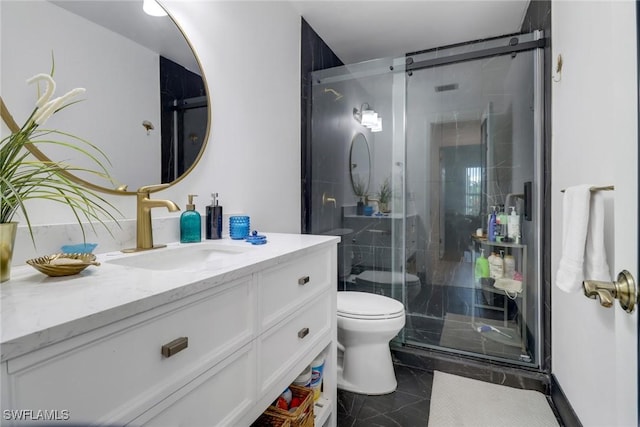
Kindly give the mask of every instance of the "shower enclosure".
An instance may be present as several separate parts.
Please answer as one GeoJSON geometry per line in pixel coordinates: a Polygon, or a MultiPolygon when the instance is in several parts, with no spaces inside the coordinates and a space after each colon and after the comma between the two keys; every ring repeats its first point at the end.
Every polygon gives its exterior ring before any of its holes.
{"type": "Polygon", "coordinates": [[[540,326],[542,142],[542,34],[537,32],[498,38],[333,68],[312,73],[312,95],[309,107],[311,160],[310,233],[341,235],[339,250],[339,289],[381,293],[404,303],[408,322],[392,345],[434,349],[536,367],[541,353],[540,326]]]}

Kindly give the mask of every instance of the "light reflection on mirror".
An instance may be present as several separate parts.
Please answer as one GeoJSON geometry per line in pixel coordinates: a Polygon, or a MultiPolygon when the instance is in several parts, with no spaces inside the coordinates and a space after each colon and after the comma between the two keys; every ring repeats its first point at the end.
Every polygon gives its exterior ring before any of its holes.
{"type": "MultiPolygon", "coordinates": [[[[76,175],[108,191],[125,184],[130,192],[143,185],[174,182],[185,176],[197,162],[205,146],[209,127],[209,105],[202,73],[192,50],[179,29],[169,17],[151,17],[142,12],[142,0],[110,1],[4,1],[0,3],[2,62],[1,84],[3,100],[18,125],[22,125],[33,109],[37,95],[36,88],[25,84],[26,79],[38,73],[47,73],[51,70],[52,54],[55,60],[54,78],[57,84],[56,92],[58,96],[75,87],[86,87],[85,100],[55,115],[46,124],[46,128],[61,130],[88,140],[105,152],[111,163],[109,171],[116,182],[98,182],[95,177],[76,175]],[[108,22],[114,23],[116,27],[105,28],[108,22]]],[[[64,160],[80,166],[89,166],[73,159],[71,152],[46,147],[43,153],[53,160],[64,160]]]]}
{"type": "Polygon", "coordinates": [[[368,191],[370,183],[370,175],[371,163],[369,147],[366,137],[361,133],[357,133],[352,140],[349,159],[349,165],[351,182],[354,193],[357,197],[362,197],[366,195],[368,191]]]}

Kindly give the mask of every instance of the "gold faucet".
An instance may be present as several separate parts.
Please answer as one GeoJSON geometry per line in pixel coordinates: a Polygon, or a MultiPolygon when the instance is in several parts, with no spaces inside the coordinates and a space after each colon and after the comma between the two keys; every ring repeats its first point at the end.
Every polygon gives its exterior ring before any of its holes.
{"type": "Polygon", "coordinates": [[[169,200],[153,199],[150,198],[150,192],[163,189],[169,186],[169,184],[159,184],[140,187],[136,193],[137,202],[136,229],[136,248],[122,249],[122,252],[128,253],[160,248],[167,246],[165,245],[153,245],[151,209],[157,207],[165,207],[171,212],[179,211],[180,209],[175,203],[169,200]]]}

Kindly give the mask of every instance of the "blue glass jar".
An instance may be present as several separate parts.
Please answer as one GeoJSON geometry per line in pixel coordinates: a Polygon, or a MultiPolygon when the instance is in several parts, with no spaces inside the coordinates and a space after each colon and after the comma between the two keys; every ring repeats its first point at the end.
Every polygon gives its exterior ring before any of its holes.
{"type": "Polygon", "coordinates": [[[250,216],[231,216],[229,220],[229,232],[231,239],[238,240],[243,239],[249,236],[250,224],[250,216]]]}

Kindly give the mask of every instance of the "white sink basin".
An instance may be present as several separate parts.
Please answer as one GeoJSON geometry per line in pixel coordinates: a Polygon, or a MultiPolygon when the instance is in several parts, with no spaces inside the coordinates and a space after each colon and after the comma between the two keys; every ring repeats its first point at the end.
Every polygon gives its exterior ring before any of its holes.
{"type": "Polygon", "coordinates": [[[201,244],[183,245],[158,249],[135,253],[112,259],[105,260],[106,263],[158,271],[177,270],[191,271],[198,270],[213,270],[230,266],[238,261],[237,257],[248,252],[252,249],[249,244],[245,247],[206,243],[201,244]]]}

